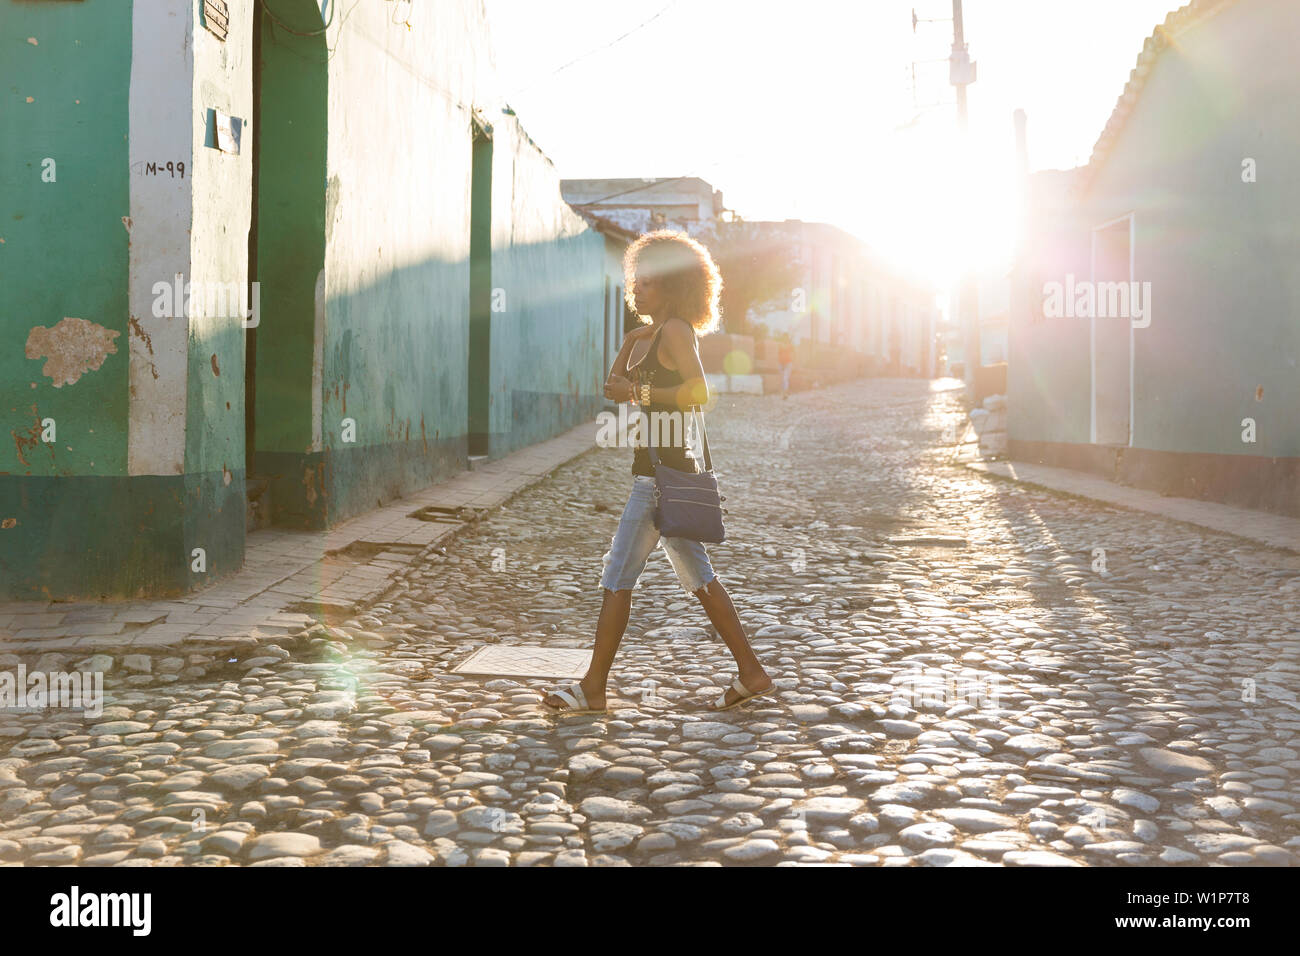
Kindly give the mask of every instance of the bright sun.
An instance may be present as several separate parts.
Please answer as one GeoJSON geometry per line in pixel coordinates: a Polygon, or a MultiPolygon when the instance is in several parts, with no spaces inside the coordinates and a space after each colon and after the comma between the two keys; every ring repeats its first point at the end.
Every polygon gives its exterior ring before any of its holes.
{"type": "Polygon", "coordinates": [[[1002,156],[993,163],[977,143],[963,183],[955,136],[949,124],[921,124],[895,136],[896,149],[878,159],[859,197],[857,213],[858,231],[888,261],[946,291],[967,269],[981,274],[1009,269],[1019,229],[1020,192],[1011,164],[1002,156]]]}

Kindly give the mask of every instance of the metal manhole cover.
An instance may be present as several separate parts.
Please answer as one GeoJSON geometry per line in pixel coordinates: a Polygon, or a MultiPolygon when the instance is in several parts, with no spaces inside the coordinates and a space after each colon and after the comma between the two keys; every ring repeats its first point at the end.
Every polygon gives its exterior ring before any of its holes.
{"type": "Polygon", "coordinates": [[[514,645],[487,645],[475,651],[468,658],[452,668],[452,672],[467,674],[519,677],[571,678],[579,679],[586,674],[591,658],[591,651],[573,648],[555,648],[514,645]]]}

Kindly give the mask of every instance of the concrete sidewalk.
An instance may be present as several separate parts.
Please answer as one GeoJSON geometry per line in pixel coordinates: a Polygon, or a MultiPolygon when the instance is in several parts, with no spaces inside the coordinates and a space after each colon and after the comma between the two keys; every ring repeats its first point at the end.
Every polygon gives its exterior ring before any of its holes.
{"type": "Polygon", "coordinates": [[[1078,471],[1022,462],[1000,461],[993,462],[974,461],[964,463],[972,470],[1129,509],[1141,511],[1233,535],[1276,548],[1300,552],[1300,520],[1281,515],[1188,498],[1163,496],[1155,492],[1117,484],[1102,477],[1078,471]]]}
{"type": "Polygon", "coordinates": [[[344,614],[384,593],[396,573],[473,521],[479,512],[498,506],[566,462],[595,447],[597,427],[593,420],[554,438],[475,467],[447,481],[321,532],[270,528],[249,534],[244,568],[211,586],[179,598],[155,601],[78,602],[0,602],[0,651],[58,651],[164,647],[195,639],[206,642],[253,637],[273,637],[300,631],[316,619],[309,612],[332,611],[344,614]]]}

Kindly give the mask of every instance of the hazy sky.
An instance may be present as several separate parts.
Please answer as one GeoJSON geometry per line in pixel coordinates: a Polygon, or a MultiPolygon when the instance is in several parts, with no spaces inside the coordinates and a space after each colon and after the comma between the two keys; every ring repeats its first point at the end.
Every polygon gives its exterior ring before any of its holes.
{"type": "MultiPolygon", "coordinates": [[[[747,219],[800,219],[832,222],[864,238],[884,254],[943,283],[955,273],[966,249],[975,249],[981,266],[996,267],[1010,250],[1015,199],[1013,110],[1027,110],[1030,170],[1069,167],[1086,161],[1146,38],[1178,0],[965,0],[965,36],[978,67],[978,81],[969,88],[971,198],[966,215],[976,239],[963,242],[952,210],[963,207],[953,177],[961,155],[946,62],[921,62],[949,56],[952,38],[950,20],[911,27],[911,0],[486,0],[500,79],[525,127],[566,178],[697,175],[722,190],[726,204],[747,219]],[[919,111],[909,86],[912,61],[917,61],[916,103],[946,105],[919,111]],[[656,18],[617,43],[610,42],[658,14],[656,18]]],[[[918,17],[950,18],[951,0],[915,0],[918,17]]]]}

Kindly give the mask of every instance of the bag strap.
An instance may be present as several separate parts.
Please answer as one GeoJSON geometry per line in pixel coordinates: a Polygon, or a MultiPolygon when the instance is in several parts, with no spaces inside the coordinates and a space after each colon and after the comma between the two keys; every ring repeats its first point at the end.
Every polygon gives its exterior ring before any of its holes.
{"type": "MultiPolygon", "coordinates": [[[[712,472],[713,469],[706,428],[704,424],[704,417],[697,404],[690,406],[693,415],[698,423],[704,455],[704,464],[706,472],[712,472]]],[[[652,434],[647,442],[650,459],[653,467],[657,467],[658,457],[652,434]]]]}
{"type": "MultiPolygon", "coordinates": [[[[659,337],[663,330],[664,326],[662,324],[652,337],[648,350],[635,367],[638,368],[653,356],[655,363],[659,365],[657,351],[659,337]]],[[[630,374],[634,367],[628,365],[627,370],[630,374]]]]}
{"type": "Polygon", "coordinates": [[[710,454],[707,434],[707,430],[704,424],[704,414],[699,410],[699,406],[692,406],[692,409],[699,423],[700,430],[704,455],[704,462],[706,471],[712,472],[713,468],[710,454]]]}

